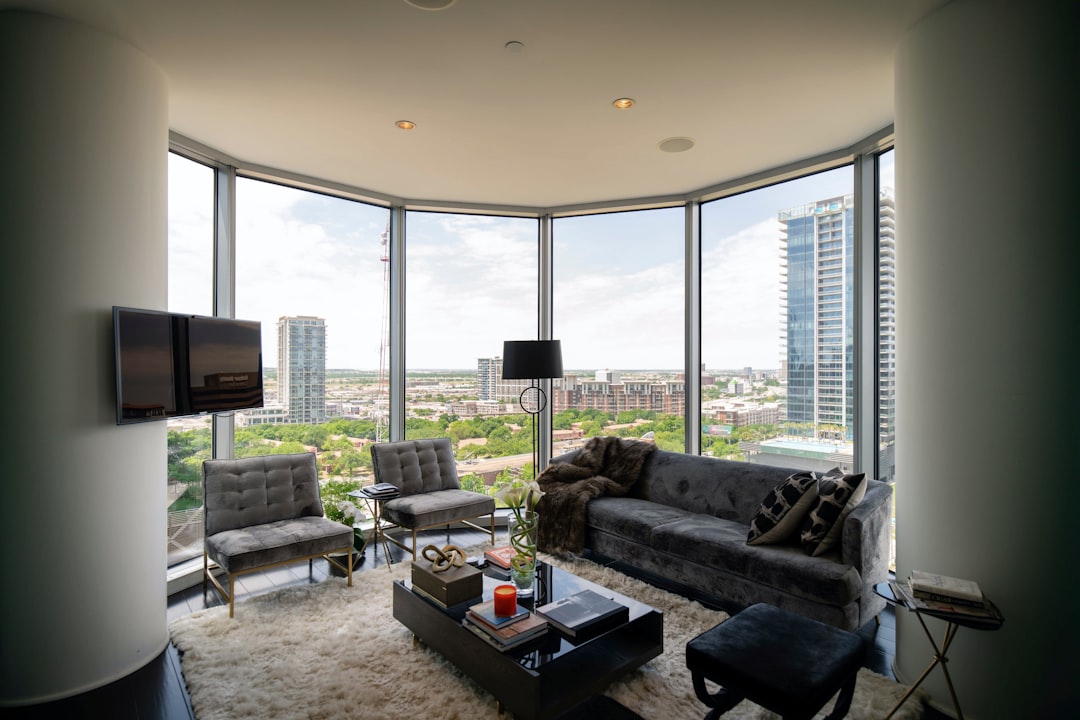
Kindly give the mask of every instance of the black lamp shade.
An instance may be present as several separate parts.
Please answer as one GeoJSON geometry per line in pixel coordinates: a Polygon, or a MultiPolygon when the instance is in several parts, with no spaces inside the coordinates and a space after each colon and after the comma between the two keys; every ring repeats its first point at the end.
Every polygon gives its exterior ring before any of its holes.
{"type": "Polygon", "coordinates": [[[542,340],[540,341],[504,341],[502,375],[503,379],[529,379],[560,378],[563,374],[561,344],[559,340],[542,340]]]}

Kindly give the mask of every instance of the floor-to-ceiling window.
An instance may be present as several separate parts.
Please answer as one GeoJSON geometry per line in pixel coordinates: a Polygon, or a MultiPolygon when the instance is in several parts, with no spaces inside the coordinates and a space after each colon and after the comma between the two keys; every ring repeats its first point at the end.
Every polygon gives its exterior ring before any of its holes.
{"type": "Polygon", "coordinates": [[[718,457],[808,469],[827,469],[840,465],[853,468],[854,358],[854,206],[852,169],[846,166],[705,203],[701,210],[701,243],[702,453],[718,457]]]}
{"type": "Polygon", "coordinates": [[[483,492],[502,482],[531,473],[532,422],[519,405],[520,381],[503,381],[500,364],[504,340],[537,340],[539,220],[535,219],[411,211],[406,215],[405,280],[405,426],[406,438],[451,437],[463,487],[483,492]]]}
{"type": "MultiPolygon", "coordinates": [[[[170,152],[168,168],[168,311],[209,316],[213,311],[214,169],[170,152]]],[[[167,551],[170,566],[202,553],[202,487],[201,462],[211,456],[211,434],[209,416],[190,418],[172,418],[167,421],[168,493],[167,551]]]]}
{"type": "Polygon", "coordinates": [[[559,218],[553,220],[553,336],[562,342],[564,378],[552,382],[553,455],[559,455],[590,437],[606,435],[653,439],[661,448],[684,452],[685,385],[684,381],[685,210],[681,207],[559,218]]]}
{"type": "MultiPolygon", "coordinates": [[[[517,404],[521,383],[501,379],[502,341],[540,336],[540,218],[407,211],[404,215],[405,319],[390,317],[391,248],[390,209],[247,177],[236,180],[235,278],[219,278],[217,288],[235,287],[235,318],[260,320],[264,340],[265,407],[222,417],[235,425],[234,455],[314,450],[325,478],[354,484],[369,481],[367,444],[390,437],[391,362],[402,372],[406,437],[451,436],[466,484],[485,488],[529,469],[532,419],[517,404]],[[404,327],[404,358],[390,358],[390,327],[404,327]]],[[[854,373],[856,278],[853,168],[845,166],[702,203],[700,212],[701,374],[701,450],[705,454],[798,467],[852,466],[858,376],[854,373]]],[[[662,448],[683,451],[687,408],[684,377],[687,349],[685,309],[687,212],[682,204],[660,209],[559,216],[552,220],[552,336],[562,341],[565,376],[551,383],[553,456],[600,434],[653,438],[662,448]]],[[[170,310],[212,315],[213,278],[214,169],[173,155],[170,168],[170,310]]],[[[878,156],[878,268],[878,317],[877,413],[880,475],[892,478],[893,326],[892,313],[892,151],[878,156]]],[[[186,492],[210,446],[209,419],[204,417],[170,422],[170,497],[186,492]]]]}
{"type": "MultiPolygon", "coordinates": [[[[877,478],[889,482],[894,482],[896,478],[895,449],[896,413],[896,251],[895,164],[894,151],[891,149],[877,156],[877,189],[878,193],[877,222],[877,328],[877,402],[878,451],[876,473],[877,478]]],[[[895,520],[898,502],[902,502],[903,490],[902,486],[895,489],[890,544],[890,565],[895,567],[895,520]]]]}
{"type": "Polygon", "coordinates": [[[386,350],[389,210],[374,205],[242,177],[236,180],[235,317],[261,322],[265,389],[264,407],[234,413],[235,456],[311,451],[316,454],[328,516],[337,518],[336,502],[348,491],[371,481],[369,444],[385,435],[388,407],[386,350]]]}

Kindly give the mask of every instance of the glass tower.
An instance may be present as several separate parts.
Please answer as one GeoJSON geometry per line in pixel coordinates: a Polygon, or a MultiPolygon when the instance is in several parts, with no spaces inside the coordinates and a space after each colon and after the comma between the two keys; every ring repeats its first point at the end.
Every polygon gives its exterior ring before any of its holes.
{"type": "Polygon", "coordinates": [[[278,360],[279,390],[281,401],[288,413],[289,422],[296,424],[318,424],[326,422],[326,328],[324,319],[310,316],[280,317],[278,321],[278,360]]]}
{"type": "Polygon", "coordinates": [[[786,280],[782,285],[785,326],[781,331],[785,340],[782,361],[787,387],[786,420],[792,424],[807,424],[802,430],[810,436],[847,441],[853,438],[854,407],[853,394],[854,383],[853,346],[854,321],[854,197],[849,195],[820,201],[780,212],[781,246],[787,267],[786,280]]]}

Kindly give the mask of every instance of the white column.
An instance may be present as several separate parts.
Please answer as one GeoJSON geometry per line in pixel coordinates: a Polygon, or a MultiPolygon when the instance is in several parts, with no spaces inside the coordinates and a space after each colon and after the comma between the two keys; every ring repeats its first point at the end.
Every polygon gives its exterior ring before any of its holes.
{"type": "MultiPolygon", "coordinates": [[[[975,579],[1004,612],[1006,624],[996,633],[960,629],[948,663],[966,718],[1063,717],[1067,701],[1075,708],[1076,597],[1071,590],[1080,545],[1076,528],[1078,496],[1076,451],[1080,444],[1075,354],[1066,350],[1077,330],[1077,204],[1075,196],[1076,49],[1064,3],[954,0],[912,28],[898,47],[896,71],[897,261],[897,575],[920,569],[975,579]]],[[[902,681],[913,681],[931,659],[931,648],[914,617],[898,612],[897,671],[902,681]]],[[[926,681],[935,706],[952,715],[952,702],[939,668],[926,681]]],[[[944,625],[930,621],[937,640],[944,625]]]]}
{"type": "Polygon", "coordinates": [[[0,598],[0,705],[31,704],[75,694],[107,683],[144,665],[166,648],[166,437],[164,423],[119,427],[115,423],[114,371],[111,306],[120,305],[164,309],[167,301],[166,196],[169,104],[161,71],[131,46],[85,27],[34,13],[0,10],[0,188],[0,213],[4,238],[0,268],[4,333],[4,421],[3,516],[0,539],[4,588],[0,598]]]}

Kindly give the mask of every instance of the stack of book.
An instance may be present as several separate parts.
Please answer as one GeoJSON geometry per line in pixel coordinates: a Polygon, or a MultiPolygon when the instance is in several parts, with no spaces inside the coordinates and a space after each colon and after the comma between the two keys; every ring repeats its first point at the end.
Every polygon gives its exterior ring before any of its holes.
{"type": "Polygon", "coordinates": [[[510,575],[511,559],[515,553],[514,549],[510,545],[501,547],[489,549],[484,552],[484,557],[489,570],[488,574],[499,579],[509,579],[510,575]]]}
{"type": "Polygon", "coordinates": [[[396,496],[400,491],[397,487],[389,483],[378,483],[373,485],[361,488],[361,492],[371,498],[383,498],[396,496]]]}
{"type": "Polygon", "coordinates": [[[546,619],[517,604],[514,614],[507,616],[496,615],[494,611],[494,601],[485,601],[469,607],[462,621],[463,626],[498,649],[505,651],[519,646],[544,634],[549,626],[546,619]]]}
{"type": "Polygon", "coordinates": [[[975,581],[923,571],[913,570],[909,575],[908,582],[894,581],[890,582],[894,595],[910,609],[976,617],[993,618],[998,616],[998,611],[984,596],[979,586],[975,581]]]}
{"type": "Polygon", "coordinates": [[[579,640],[587,636],[591,636],[628,620],[629,616],[629,608],[614,600],[591,590],[582,591],[536,608],[536,613],[543,616],[561,633],[571,640],[579,640]]]}

